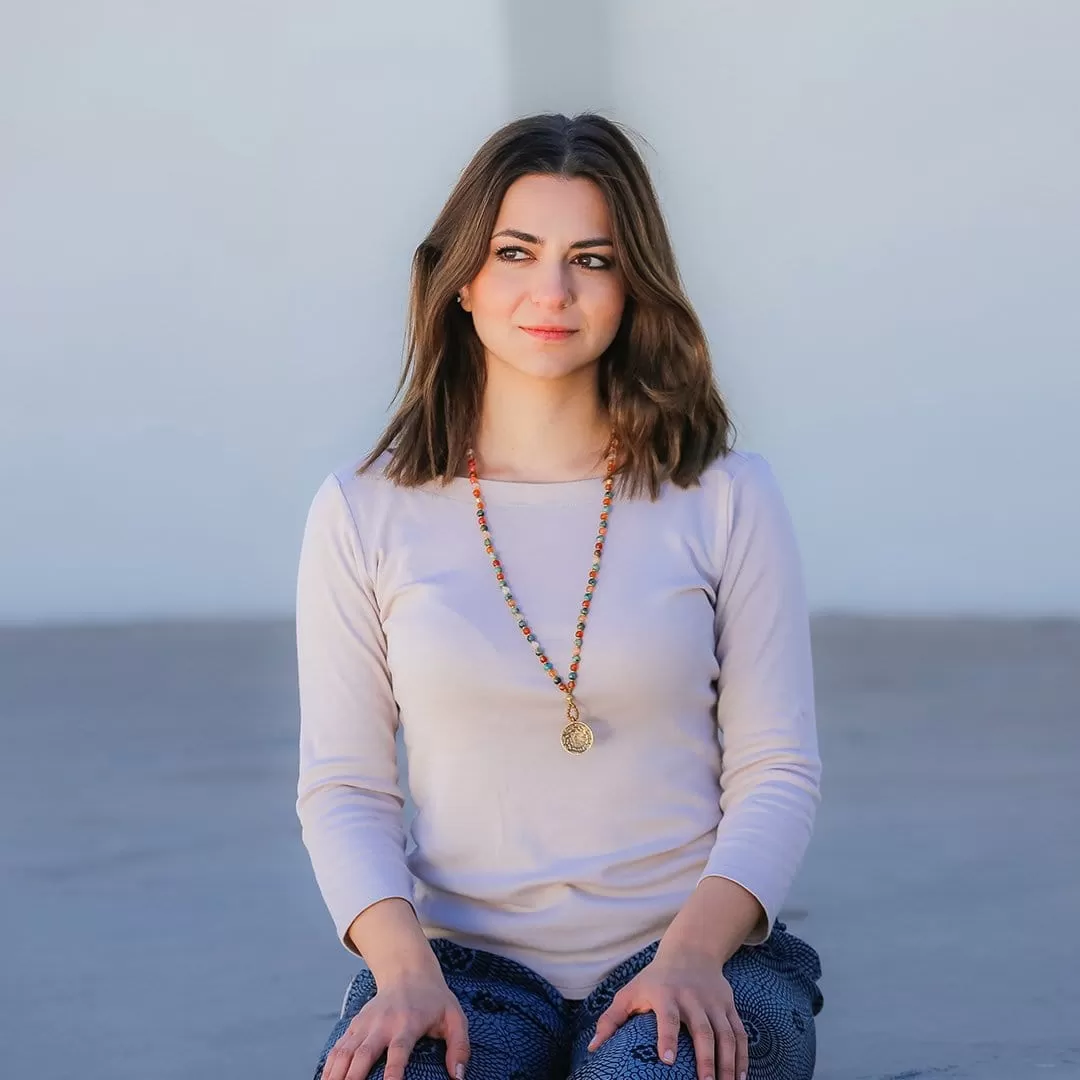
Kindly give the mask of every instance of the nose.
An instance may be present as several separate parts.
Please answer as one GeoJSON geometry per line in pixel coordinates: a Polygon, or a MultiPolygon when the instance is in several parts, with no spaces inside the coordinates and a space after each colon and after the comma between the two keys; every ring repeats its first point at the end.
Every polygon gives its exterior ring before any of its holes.
{"type": "Polygon", "coordinates": [[[532,286],[532,301],[536,306],[545,310],[561,310],[573,303],[574,298],[571,286],[570,268],[559,260],[545,266],[542,262],[537,265],[532,286]]]}

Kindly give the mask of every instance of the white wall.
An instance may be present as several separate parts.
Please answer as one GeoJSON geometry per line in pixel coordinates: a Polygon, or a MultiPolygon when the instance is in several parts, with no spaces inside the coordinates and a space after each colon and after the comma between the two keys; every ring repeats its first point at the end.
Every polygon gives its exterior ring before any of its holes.
{"type": "Polygon", "coordinates": [[[1080,70],[1072,61],[1080,10],[1068,0],[814,4],[618,0],[582,8],[554,0],[546,22],[531,8],[497,0],[391,5],[195,2],[182,5],[44,0],[5,11],[0,64],[0,621],[290,611],[301,516],[320,478],[376,434],[398,375],[408,258],[476,144],[516,111],[602,107],[640,128],[657,150],[652,159],[692,295],[705,320],[743,441],[773,459],[796,515],[815,605],[869,610],[1080,612],[1080,458],[1066,426],[1079,414],[1080,149],[1074,127],[1080,70]]]}
{"type": "Polygon", "coordinates": [[[408,261],[463,164],[483,137],[508,118],[504,28],[497,0],[470,0],[467,11],[441,3],[379,4],[205,1],[180,4],[43,2],[6,6],[0,56],[0,621],[169,614],[289,612],[300,528],[309,499],[326,471],[371,441],[399,374],[408,261]]]}
{"type": "Polygon", "coordinates": [[[872,611],[1080,612],[1080,452],[1075,433],[1080,410],[1080,63],[1080,6],[1068,0],[1015,3],[1006,0],[720,4],[702,0],[634,0],[611,5],[614,94],[624,119],[647,135],[688,286],[713,341],[719,375],[741,421],[742,443],[767,453],[780,474],[797,520],[815,605],[872,611]]]}

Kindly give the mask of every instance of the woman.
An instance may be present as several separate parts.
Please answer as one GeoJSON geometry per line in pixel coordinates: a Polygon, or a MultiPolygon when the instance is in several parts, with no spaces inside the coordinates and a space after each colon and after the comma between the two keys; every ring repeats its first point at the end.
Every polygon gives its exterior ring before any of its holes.
{"type": "Polygon", "coordinates": [[[297,615],[302,730],[297,810],[318,882],[343,944],[369,965],[354,978],[315,1075],[330,1080],[433,1078],[647,1077],[800,1080],[813,1074],[818,956],[774,920],[811,835],[819,782],[807,609],[790,519],[766,462],[736,450],[701,328],[683,292],[657,200],[641,158],[620,127],[598,116],[536,116],[505,126],[476,153],[414,258],[406,370],[399,410],[367,459],[328,477],[312,502],[300,560],[297,615]],[[401,724],[416,812],[408,852],[394,741],[401,724]]]}

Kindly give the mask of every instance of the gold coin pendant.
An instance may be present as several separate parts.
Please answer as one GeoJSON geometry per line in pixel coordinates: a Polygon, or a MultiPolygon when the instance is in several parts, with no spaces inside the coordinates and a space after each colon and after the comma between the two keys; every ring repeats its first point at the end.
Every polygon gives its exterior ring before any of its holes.
{"type": "Polygon", "coordinates": [[[574,754],[583,754],[592,747],[594,740],[594,735],[589,725],[580,720],[571,720],[564,728],[562,734],[562,744],[567,751],[574,754]]]}

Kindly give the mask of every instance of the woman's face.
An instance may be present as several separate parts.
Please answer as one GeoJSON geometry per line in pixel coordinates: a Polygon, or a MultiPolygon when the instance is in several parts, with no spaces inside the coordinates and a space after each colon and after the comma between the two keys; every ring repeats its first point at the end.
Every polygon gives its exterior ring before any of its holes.
{"type": "Polygon", "coordinates": [[[591,181],[529,174],[513,183],[503,198],[484,265],[473,281],[461,289],[462,307],[472,314],[476,332],[486,350],[488,367],[499,364],[536,378],[557,379],[582,373],[597,361],[615,337],[624,310],[625,286],[620,269],[615,265],[608,208],[601,190],[591,181]]]}

